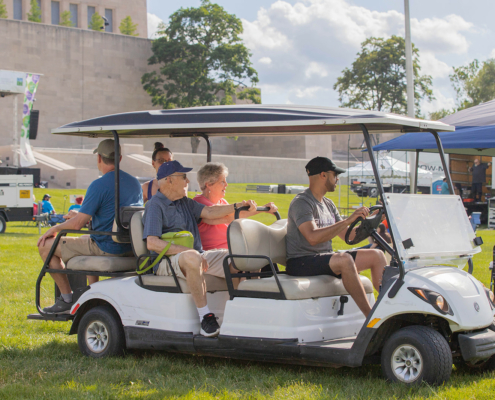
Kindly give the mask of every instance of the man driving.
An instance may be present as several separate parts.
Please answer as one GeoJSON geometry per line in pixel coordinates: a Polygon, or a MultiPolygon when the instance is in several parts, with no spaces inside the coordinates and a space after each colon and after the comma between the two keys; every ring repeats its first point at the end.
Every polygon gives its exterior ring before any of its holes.
{"type": "Polygon", "coordinates": [[[365,207],[358,208],[348,219],[342,219],[334,203],[324,195],[328,192],[334,192],[340,174],[346,171],[336,166],[331,160],[325,157],[315,157],[305,166],[309,181],[309,188],[297,195],[292,201],[289,208],[286,240],[287,256],[287,262],[286,271],[288,275],[301,276],[330,275],[342,280],[345,288],[366,317],[372,311],[363,286],[358,273],[367,269],[371,270],[373,286],[378,290],[380,285],[384,267],[387,262],[383,252],[375,249],[366,249],[336,253],[332,249],[332,239],[337,236],[344,240],[347,227],[359,218],[366,218],[369,214],[369,209],[365,207]]]}

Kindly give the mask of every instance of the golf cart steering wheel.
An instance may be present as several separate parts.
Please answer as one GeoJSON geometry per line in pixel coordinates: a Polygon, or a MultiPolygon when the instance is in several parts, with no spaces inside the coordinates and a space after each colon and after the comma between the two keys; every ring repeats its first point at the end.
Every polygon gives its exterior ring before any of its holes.
{"type": "MultiPolygon", "coordinates": [[[[241,207],[236,210],[235,213],[234,219],[239,219],[240,213],[242,211],[247,211],[249,210],[249,206],[243,206],[245,207],[241,207]]],[[[271,209],[268,207],[257,207],[256,211],[262,212],[264,211],[268,211],[271,209]]],[[[279,220],[282,218],[277,210],[274,214],[274,215],[278,221],[279,220]]]]}
{"type": "Polygon", "coordinates": [[[376,210],[380,210],[376,215],[370,216],[365,219],[360,217],[355,220],[349,227],[346,233],[345,238],[345,242],[350,245],[354,245],[359,243],[371,235],[373,231],[375,231],[381,222],[382,217],[384,210],[382,205],[377,205],[369,208],[370,214],[376,210]],[[361,224],[356,230],[355,236],[351,241],[350,236],[355,226],[361,222],[361,224]]]}

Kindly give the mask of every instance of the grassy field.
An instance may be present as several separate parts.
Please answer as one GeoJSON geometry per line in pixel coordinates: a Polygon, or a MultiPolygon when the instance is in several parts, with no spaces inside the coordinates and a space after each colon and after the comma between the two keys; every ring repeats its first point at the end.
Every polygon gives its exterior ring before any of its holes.
{"type": "MultiPolygon", "coordinates": [[[[35,282],[41,265],[35,245],[38,236],[37,228],[14,222],[8,224],[6,233],[0,236],[0,269],[3,275],[0,284],[0,399],[196,399],[350,399],[426,399],[492,399],[495,388],[495,373],[471,374],[461,371],[454,371],[451,380],[439,389],[426,386],[410,389],[386,383],[382,378],[380,366],[369,366],[353,369],[349,368],[331,369],[260,363],[181,355],[159,352],[133,352],[122,358],[97,361],[83,357],[78,350],[76,337],[67,335],[71,323],[28,321],[25,315],[35,312],[34,299],[35,282]]],[[[285,218],[292,195],[245,193],[245,185],[229,185],[227,201],[251,198],[261,205],[274,200],[285,218]]],[[[495,240],[495,232],[486,230],[478,232],[484,239],[483,252],[475,257],[475,276],[485,284],[489,283],[488,265],[495,240]]],[[[36,198],[41,199],[43,193],[48,192],[53,196],[52,201],[56,209],[62,211],[64,194],[83,194],[84,191],[51,190],[36,190],[36,198]]],[[[53,283],[47,276],[42,291],[43,304],[48,305],[53,299],[53,283]]],[[[258,219],[269,224],[274,218],[269,215],[259,215],[258,219]]],[[[338,238],[334,243],[337,249],[348,247],[338,238]]],[[[331,196],[337,202],[337,197],[331,196]]]]}

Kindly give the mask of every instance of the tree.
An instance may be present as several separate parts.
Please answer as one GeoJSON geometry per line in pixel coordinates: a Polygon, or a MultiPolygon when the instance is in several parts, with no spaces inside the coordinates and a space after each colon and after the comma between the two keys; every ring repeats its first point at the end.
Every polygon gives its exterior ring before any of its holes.
{"type": "Polygon", "coordinates": [[[449,76],[457,95],[457,99],[458,111],[467,108],[495,99],[495,59],[490,59],[481,63],[476,59],[466,66],[462,66],[457,68],[453,67],[454,73],[449,76]]]}
{"type": "Polygon", "coordinates": [[[431,113],[429,115],[429,120],[436,121],[434,120],[439,120],[443,118],[456,112],[455,108],[451,110],[443,108],[439,110],[431,113]]]}
{"type": "Polygon", "coordinates": [[[74,25],[71,20],[71,12],[69,11],[65,11],[61,13],[60,22],[60,26],[73,27],[74,25]]]}
{"type": "Polygon", "coordinates": [[[151,65],[160,64],[160,73],[152,72],[143,75],[142,82],[146,91],[151,95],[153,105],[159,105],[165,108],[188,107],[220,104],[234,104],[233,96],[254,100],[260,102],[258,89],[254,87],[258,81],[258,75],[250,60],[251,53],[244,45],[239,35],[243,32],[242,22],[234,15],[228,14],[222,7],[207,0],[203,0],[199,8],[182,8],[170,16],[170,22],[163,31],[158,32],[159,37],[152,43],[153,56],[147,61],[151,65]],[[250,80],[251,87],[247,87],[244,80],[250,80]],[[218,100],[219,94],[224,94],[223,100],[218,100]]]}
{"type": "Polygon", "coordinates": [[[120,32],[124,35],[135,36],[139,36],[139,35],[136,31],[138,24],[134,24],[130,16],[126,16],[121,22],[119,28],[120,32]]]}
{"type": "MultiPolygon", "coordinates": [[[[403,38],[396,36],[387,39],[370,37],[361,44],[361,50],[351,68],[345,68],[333,88],[338,91],[340,104],[345,107],[391,112],[401,114],[407,114],[407,90],[405,60],[405,42],[403,38]]],[[[419,51],[413,44],[413,61],[415,104],[416,116],[420,116],[420,99],[426,99],[430,102],[433,98],[432,89],[432,77],[427,75],[420,76],[419,51]]]]}
{"type": "Polygon", "coordinates": [[[0,0],[0,18],[6,19],[8,15],[7,14],[6,6],[5,5],[3,0],[0,0]]]}
{"type": "Polygon", "coordinates": [[[30,3],[31,9],[30,13],[27,14],[29,20],[27,21],[40,23],[41,21],[41,10],[38,4],[37,0],[31,0],[30,3]]]}
{"type": "Polygon", "coordinates": [[[95,12],[92,16],[90,23],[88,27],[89,29],[97,31],[101,31],[104,27],[104,22],[103,18],[98,14],[100,13],[95,12]]]}

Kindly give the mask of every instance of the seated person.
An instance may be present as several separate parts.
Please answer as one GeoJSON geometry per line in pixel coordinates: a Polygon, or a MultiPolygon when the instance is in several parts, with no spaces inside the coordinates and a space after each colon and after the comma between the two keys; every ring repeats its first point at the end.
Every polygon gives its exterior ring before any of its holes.
{"type": "Polygon", "coordinates": [[[79,211],[81,207],[84,197],[83,195],[80,195],[75,198],[75,204],[71,205],[68,210],[68,212],[75,211],[79,211]]]}
{"type": "Polygon", "coordinates": [[[64,219],[62,215],[58,215],[55,210],[50,200],[51,196],[49,194],[45,194],[43,197],[42,204],[42,213],[46,213],[50,214],[50,219],[48,222],[49,225],[53,226],[57,224],[58,223],[63,223],[64,219]]]}
{"type": "MultiPolygon", "coordinates": [[[[158,173],[158,169],[163,163],[168,162],[173,160],[173,153],[160,142],[156,142],[154,145],[155,147],[154,151],[152,155],[152,166],[158,173]]],[[[144,203],[151,199],[151,197],[157,193],[158,187],[157,179],[152,179],[142,185],[143,199],[144,203]]]]}
{"type": "MultiPolygon", "coordinates": [[[[59,225],[52,227],[39,239],[37,244],[41,258],[46,261],[56,235],[63,229],[80,230],[91,218],[94,231],[111,232],[115,216],[115,163],[114,140],[108,139],[101,142],[94,153],[98,153],[97,158],[97,166],[103,176],[92,182],[88,188],[85,200],[79,212],[72,218],[59,225]]],[[[114,242],[111,236],[90,234],[77,237],[63,237],[56,248],[49,265],[53,269],[64,269],[67,262],[72,258],[78,256],[112,256],[116,257],[133,255],[131,245],[127,244],[114,242]]],[[[142,193],[138,180],[125,172],[120,170],[120,206],[142,206],[142,193]]],[[[66,274],[55,273],[51,275],[60,290],[61,295],[53,306],[43,309],[48,313],[69,313],[73,304],[71,288],[66,274]]],[[[97,282],[98,276],[88,276],[89,284],[97,282]]]]}
{"type": "MultiPolygon", "coordinates": [[[[195,196],[194,200],[207,206],[220,205],[228,205],[229,203],[224,199],[227,186],[228,169],[224,164],[211,162],[204,165],[198,172],[197,177],[202,193],[195,196]]],[[[227,238],[227,232],[228,226],[234,219],[234,212],[223,218],[211,221],[207,220],[202,220],[198,227],[201,240],[204,250],[219,249],[228,249],[227,238]]],[[[248,212],[250,211],[242,211],[240,217],[246,218],[259,213],[258,211],[248,212]]],[[[278,209],[272,201],[263,207],[270,207],[269,213],[275,213],[278,209]]]]}
{"type": "Polygon", "coordinates": [[[316,157],[305,166],[309,179],[309,188],[295,196],[289,207],[287,233],[286,237],[287,259],[286,271],[288,275],[299,276],[330,275],[342,280],[345,287],[365,316],[370,313],[371,308],[362,283],[359,278],[359,272],[371,268],[372,281],[375,289],[379,290],[386,259],[383,252],[375,249],[367,249],[337,253],[333,252],[332,245],[332,239],[337,236],[344,240],[347,227],[359,217],[366,218],[369,214],[368,208],[362,207],[356,210],[349,218],[342,220],[334,203],[329,199],[325,197],[326,192],[334,192],[339,174],[346,171],[338,167],[329,159],[324,157],[316,157]]]}
{"type": "MultiPolygon", "coordinates": [[[[218,336],[220,329],[214,314],[209,311],[206,298],[206,286],[203,274],[208,274],[224,278],[223,260],[228,254],[228,250],[223,249],[217,250],[203,251],[200,236],[198,230],[198,223],[200,219],[212,220],[224,217],[234,212],[239,207],[248,205],[251,211],[256,210],[256,203],[252,201],[245,201],[231,205],[225,205],[205,206],[187,197],[188,181],[186,173],[193,168],[185,168],[177,161],[171,161],[161,165],[158,170],[157,177],[160,191],[148,201],[143,218],[144,224],[143,239],[147,240],[147,249],[159,254],[169,243],[161,239],[162,234],[170,232],[190,231],[194,237],[194,249],[172,244],[166,254],[169,256],[172,268],[177,276],[186,280],[194,302],[197,308],[201,325],[201,334],[208,337],[218,336]]],[[[167,263],[161,263],[156,271],[157,275],[172,275],[167,263]]]]}

